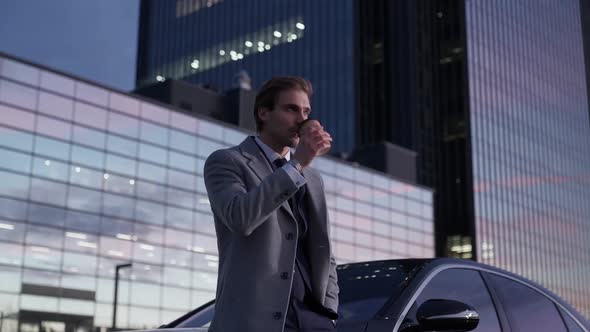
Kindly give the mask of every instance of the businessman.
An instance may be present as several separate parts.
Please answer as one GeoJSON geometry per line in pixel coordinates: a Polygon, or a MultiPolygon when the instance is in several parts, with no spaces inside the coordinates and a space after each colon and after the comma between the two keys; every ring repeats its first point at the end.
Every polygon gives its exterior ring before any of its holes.
{"type": "Polygon", "coordinates": [[[335,331],[338,305],[338,289],[336,271],[328,234],[329,226],[323,183],[318,172],[309,167],[313,159],[330,150],[332,138],[315,119],[307,121],[311,111],[310,102],[312,87],[308,80],[298,77],[276,77],[266,82],[256,96],[254,111],[258,135],[246,138],[240,145],[212,153],[206,161],[204,172],[205,182],[214,217],[219,251],[219,265],[215,315],[210,330],[214,332],[248,332],[335,331]]]}

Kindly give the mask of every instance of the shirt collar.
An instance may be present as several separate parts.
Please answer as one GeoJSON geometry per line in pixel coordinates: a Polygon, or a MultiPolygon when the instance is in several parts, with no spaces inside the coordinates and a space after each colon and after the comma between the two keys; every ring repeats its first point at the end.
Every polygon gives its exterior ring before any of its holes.
{"type": "MultiPolygon", "coordinates": [[[[257,143],[269,161],[272,163],[277,159],[282,158],[279,154],[262,141],[259,137],[254,137],[255,142],[257,143]]],[[[291,153],[290,148],[287,153],[284,157],[287,161],[289,161],[291,156],[291,153]]]]}

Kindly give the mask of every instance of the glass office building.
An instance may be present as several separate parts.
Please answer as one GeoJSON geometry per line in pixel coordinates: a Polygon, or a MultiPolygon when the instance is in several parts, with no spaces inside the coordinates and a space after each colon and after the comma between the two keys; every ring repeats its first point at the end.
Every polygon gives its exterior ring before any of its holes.
{"type": "Polygon", "coordinates": [[[355,142],[355,126],[354,105],[355,101],[353,51],[353,0],[324,1],[308,0],[291,0],[287,1],[263,0],[244,1],[238,0],[182,0],[168,1],[150,0],[141,2],[137,80],[138,87],[171,78],[208,85],[223,91],[234,86],[234,75],[244,69],[252,79],[252,86],[256,88],[269,78],[280,75],[304,76],[312,82],[314,88],[314,115],[336,139],[332,152],[352,152],[355,142]]]}
{"type": "MultiPolygon", "coordinates": [[[[204,160],[213,150],[241,143],[247,133],[212,120],[194,117],[138,97],[115,91],[0,54],[0,293],[1,331],[86,331],[110,328],[112,323],[115,266],[130,262],[133,266],[121,269],[116,324],[120,328],[142,328],[157,327],[214,298],[218,257],[213,221],[203,182],[202,172],[204,160]]],[[[433,256],[432,191],[328,157],[316,160],[315,165],[323,175],[332,224],[331,232],[335,256],[339,263],[377,259],[433,256]]]]}
{"type": "Polygon", "coordinates": [[[532,278],[561,295],[590,318],[590,160],[590,124],[580,8],[580,0],[524,0],[507,2],[472,0],[465,2],[471,136],[471,151],[473,167],[473,188],[477,252],[480,261],[498,266],[532,278]]]}
{"type": "Polygon", "coordinates": [[[590,318],[590,185],[590,125],[588,101],[588,80],[590,52],[584,55],[584,36],[589,41],[588,24],[588,1],[570,0],[559,1],[545,0],[490,1],[486,0],[359,0],[365,17],[359,20],[360,35],[367,47],[362,48],[364,62],[362,79],[361,100],[371,102],[376,110],[376,118],[403,123],[409,117],[407,143],[395,136],[403,131],[385,133],[367,125],[368,139],[387,140],[414,149],[418,154],[418,181],[435,189],[434,202],[436,255],[474,259],[521,274],[542,284],[563,297],[590,318]],[[410,90],[399,100],[398,88],[410,90]],[[381,94],[389,97],[384,105],[379,104],[381,94]],[[393,75],[387,68],[397,68],[393,75]]]}

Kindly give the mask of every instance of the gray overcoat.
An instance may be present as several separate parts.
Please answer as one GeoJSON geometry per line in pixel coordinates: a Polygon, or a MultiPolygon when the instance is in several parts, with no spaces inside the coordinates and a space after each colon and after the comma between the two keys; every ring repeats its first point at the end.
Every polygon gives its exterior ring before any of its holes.
{"type": "MultiPolygon", "coordinates": [[[[216,151],[210,155],[205,164],[204,179],[214,217],[219,253],[219,265],[215,314],[210,330],[216,332],[282,332],[292,286],[298,233],[297,224],[287,200],[299,189],[282,168],[273,172],[263,153],[252,138],[248,137],[239,146],[216,151]]],[[[318,172],[308,167],[302,172],[307,182],[309,205],[307,216],[309,230],[308,251],[310,257],[312,292],[313,296],[328,309],[337,312],[338,302],[338,289],[336,272],[328,235],[328,215],[322,180],[318,172]]]]}

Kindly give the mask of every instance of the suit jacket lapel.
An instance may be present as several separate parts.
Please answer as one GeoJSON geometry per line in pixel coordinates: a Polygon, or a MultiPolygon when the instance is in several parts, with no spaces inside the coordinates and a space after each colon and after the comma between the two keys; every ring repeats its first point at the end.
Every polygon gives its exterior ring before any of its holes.
{"type": "MultiPolygon", "coordinates": [[[[249,166],[253,173],[255,173],[261,181],[268,176],[274,171],[261,150],[254,140],[252,136],[248,136],[239,146],[243,156],[248,159],[247,165],[249,166]]],[[[286,201],[280,206],[286,210],[291,217],[295,220],[293,213],[287,201],[286,201]]]]}

